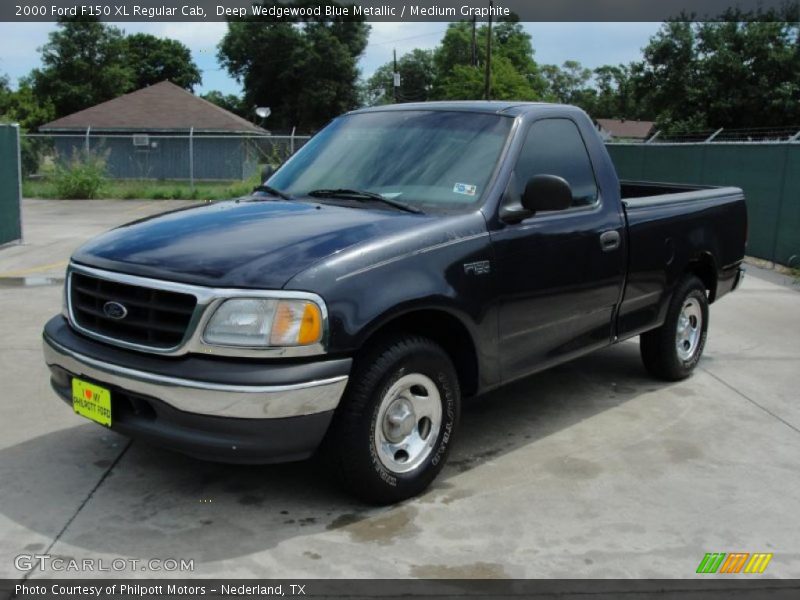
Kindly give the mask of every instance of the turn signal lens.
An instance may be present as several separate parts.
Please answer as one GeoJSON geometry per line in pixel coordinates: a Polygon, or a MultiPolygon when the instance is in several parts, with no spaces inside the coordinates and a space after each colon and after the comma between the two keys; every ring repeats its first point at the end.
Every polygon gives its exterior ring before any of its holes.
{"type": "Polygon", "coordinates": [[[320,341],[322,336],[322,321],[321,312],[318,306],[312,302],[300,300],[282,300],[278,302],[273,322],[270,339],[270,345],[277,346],[309,345],[320,341]]]}
{"type": "Polygon", "coordinates": [[[298,338],[299,345],[305,345],[319,342],[322,336],[322,319],[319,307],[314,304],[306,304],[298,338]]]}

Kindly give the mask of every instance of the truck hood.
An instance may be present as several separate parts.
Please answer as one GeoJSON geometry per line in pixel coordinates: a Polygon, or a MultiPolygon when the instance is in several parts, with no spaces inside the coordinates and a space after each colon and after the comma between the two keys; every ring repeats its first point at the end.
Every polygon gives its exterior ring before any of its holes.
{"type": "Polygon", "coordinates": [[[86,265],[129,274],[207,286],[276,289],[283,287],[290,278],[321,260],[334,255],[347,248],[385,236],[392,236],[430,221],[433,217],[380,209],[347,207],[296,201],[264,200],[260,199],[222,202],[184,209],[133,222],[110,231],[94,239],[77,250],[73,256],[73,261],[86,265]]]}

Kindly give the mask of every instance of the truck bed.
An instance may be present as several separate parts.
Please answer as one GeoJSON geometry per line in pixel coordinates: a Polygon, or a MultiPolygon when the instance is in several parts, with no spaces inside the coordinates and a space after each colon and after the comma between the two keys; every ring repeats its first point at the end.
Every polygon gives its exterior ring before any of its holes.
{"type": "Polygon", "coordinates": [[[743,255],[747,224],[747,217],[743,191],[738,188],[664,183],[624,181],[620,185],[622,202],[628,227],[628,274],[619,315],[619,337],[628,337],[663,321],[667,304],[673,288],[687,265],[707,283],[711,303],[728,292],[734,284],[743,255]]]}

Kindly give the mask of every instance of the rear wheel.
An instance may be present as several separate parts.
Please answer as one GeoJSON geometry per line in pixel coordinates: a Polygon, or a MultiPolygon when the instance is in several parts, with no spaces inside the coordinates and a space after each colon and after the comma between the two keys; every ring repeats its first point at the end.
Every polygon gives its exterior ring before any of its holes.
{"type": "Polygon", "coordinates": [[[394,503],[419,494],[432,482],[444,465],[458,422],[460,406],[460,394],[457,376],[451,360],[441,347],[427,338],[401,334],[381,341],[358,358],[345,395],[335,416],[323,450],[333,462],[340,480],[350,492],[368,502],[380,504],[394,503]]]}
{"type": "Polygon", "coordinates": [[[642,334],[640,338],[640,349],[643,362],[648,372],[661,379],[672,381],[684,379],[692,373],[702,354],[706,342],[709,317],[708,302],[705,288],[702,282],[695,276],[687,276],[678,285],[671,301],[664,324],[657,329],[642,334]]]}

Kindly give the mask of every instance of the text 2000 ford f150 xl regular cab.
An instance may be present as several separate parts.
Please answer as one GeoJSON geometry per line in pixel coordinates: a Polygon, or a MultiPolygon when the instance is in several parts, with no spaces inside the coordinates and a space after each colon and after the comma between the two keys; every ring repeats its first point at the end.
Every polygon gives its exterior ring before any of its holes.
{"type": "Polygon", "coordinates": [[[352,112],[331,122],[249,197],[176,211],[122,226],[86,244],[74,254],[68,269],[63,313],[46,323],[43,348],[55,391],[79,413],[124,434],[210,460],[256,463],[304,459],[318,450],[351,491],[370,502],[392,502],[418,494],[435,478],[457,436],[460,400],[639,334],[644,365],[654,376],[673,381],[689,376],[704,351],[710,304],[739,285],[746,238],[746,209],[741,189],[620,182],[604,146],[585,113],[570,106],[525,103],[467,102],[395,105],[352,112]]]}

